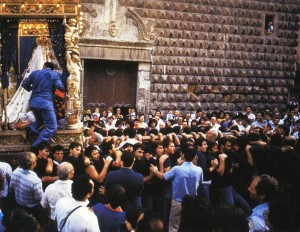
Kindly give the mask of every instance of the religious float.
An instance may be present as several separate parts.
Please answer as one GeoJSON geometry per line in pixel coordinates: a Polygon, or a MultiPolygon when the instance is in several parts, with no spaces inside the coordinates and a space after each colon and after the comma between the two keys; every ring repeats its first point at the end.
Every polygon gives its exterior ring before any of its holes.
{"type": "Polygon", "coordinates": [[[42,69],[44,62],[49,61],[54,62],[56,71],[60,72],[63,81],[67,88],[66,94],[55,90],[55,98],[54,102],[59,124],[59,129],[55,134],[51,141],[51,145],[59,144],[66,147],[73,141],[83,142],[82,125],[80,121],[82,110],[79,94],[80,88],[80,77],[82,69],[80,62],[80,58],[78,42],[82,27],[81,24],[81,4],[79,0],[45,0],[41,1],[27,0],[8,0],[0,4],[1,56],[1,60],[0,117],[1,122],[0,137],[0,153],[5,154],[16,153],[29,150],[34,138],[26,142],[22,137],[22,131],[30,121],[35,120],[33,115],[29,108],[29,102],[31,93],[23,89],[20,85],[23,79],[28,77],[31,72],[35,70],[42,69]]]}

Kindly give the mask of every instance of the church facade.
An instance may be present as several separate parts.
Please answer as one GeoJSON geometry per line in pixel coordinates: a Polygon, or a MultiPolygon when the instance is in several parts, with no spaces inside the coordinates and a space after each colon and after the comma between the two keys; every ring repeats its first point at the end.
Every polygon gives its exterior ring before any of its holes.
{"type": "Polygon", "coordinates": [[[93,107],[120,106],[129,105],[136,106],[138,112],[148,113],[158,109],[165,112],[169,109],[178,109],[182,112],[196,111],[199,107],[206,111],[215,111],[222,110],[241,111],[249,104],[255,111],[266,107],[284,109],[291,90],[295,86],[295,81],[299,76],[297,69],[300,52],[298,44],[300,2],[292,0],[288,1],[267,0],[263,1],[223,0],[158,1],[154,0],[83,0],[81,9],[83,29],[80,40],[80,50],[83,66],[88,65],[88,69],[84,68],[83,76],[82,95],[83,101],[86,108],[93,107]],[[116,97],[122,92],[121,88],[111,98],[117,100],[107,103],[97,96],[97,92],[104,91],[106,95],[125,81],[118,82],[118,69],[108,64],[122,61],[121,67],[132,62],[136,64],[136,77],[131,80],[137,84],[129,90],[134,92],[134,96],[126,95],[121,100],[116,97]],[[98,73],[96,67],[93,75],[89,70],[98,65],[106,76],[98,85],[95,77],[98,73]],[[115,79],[116,83],[109,85],[103,84],[115,79]],[[107,65],[101,66],[104,59],[107,65]],[[93,80],[90,84],[88,79],[93,80]]]}

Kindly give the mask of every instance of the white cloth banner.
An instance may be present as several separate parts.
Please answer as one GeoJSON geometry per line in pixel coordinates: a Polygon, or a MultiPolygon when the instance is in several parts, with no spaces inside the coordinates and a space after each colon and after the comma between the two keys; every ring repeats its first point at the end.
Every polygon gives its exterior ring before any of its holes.
{"type": "MultiPolygon", "coordinates": [[[[20,118],[22,121],[31,120],[29,121],[35,120],[34,116],[32,113],[28,112],[29,110],[29,104],[31,95],[31,91],[29,92],[28,92],[20,85],[13,97],[7,106],[7,110],[8,122],[10,126],[10,127],[14,128],[14,126],[19,120],[20,118]],[[27,114],[29,115],[27,118],[27,114]]],[[[43,68],[43,65],[46,61],[46,51],[45,47],[39,45],[34,51],[31,59],[28,66],[28,70],[25,75],[24,79],[28,77],[32,71],[39,70],[43,68]]],[[[3,121],[5,116],[6,115],[3,115],[3,121]]]]}

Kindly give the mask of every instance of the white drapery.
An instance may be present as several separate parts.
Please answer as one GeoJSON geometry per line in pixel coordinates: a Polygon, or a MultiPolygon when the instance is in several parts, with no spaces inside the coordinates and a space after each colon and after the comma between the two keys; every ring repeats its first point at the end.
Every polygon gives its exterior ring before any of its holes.
{"type": "MultiPolygon", "coordinates": [[[[31,95],[31,91],[29,92],[28,92],[20,85],[13,97],[7,106],[7,112],[8,122],[10,127],[14,128],[14,126],[19,120],[21,114],[21,117],[26,117],[27,113],[29,110],[29,104],[31,95]]],[[[38,70],[43,68],[43,65],[46,61],[46,49],[44,46],[38,45],[34,51],[31,60],[30,60],[28,65],[28,69],[24,77],[24,79],[28,77],[32,71],[38,70]]],[[[30,118],[31,114],[29,112],[27,120],[32,120],[32,118],[30,118]]]]}

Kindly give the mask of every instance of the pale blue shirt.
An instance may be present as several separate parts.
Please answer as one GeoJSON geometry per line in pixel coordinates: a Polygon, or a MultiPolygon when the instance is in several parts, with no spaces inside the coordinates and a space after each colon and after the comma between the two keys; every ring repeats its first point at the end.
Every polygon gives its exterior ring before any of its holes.
{"type": "Polygon", "coordinates": [[[40,178],[38,177],[36,173],[30,170],[26,170],[21,168],[16,168],[13,172],[11,176],[10,188],[14,189],[16,201],[19,205],[25,206],[31,208],[39,204],[41,200],[43,195],[42,182],[40,178]]]}
{"type": "Polygon", "coordinates": [[[176,166],[174,167],[169,171],[164,174],[164,179],[168,181],[172,179],[172,199],[178,202],[182,202],[182,198],[186,195],[190,195],[194,196],[197,195],[197,190],[200,183],[202,183],[203,179],[203,172],[201,167],[199,167],[195,166],[192,162],[185,162],[180,165],[181,166],[176,166]]]}
{"type": "Polygon", "coordinates": [[[267,231],[270,229],[266,226],[265,222],[264,213],[269,208],[269,204],[267,203],[263,203],[253,208],[252,213],[249,217],[249,230],[250,232],[257,231],[267,231]]]}

